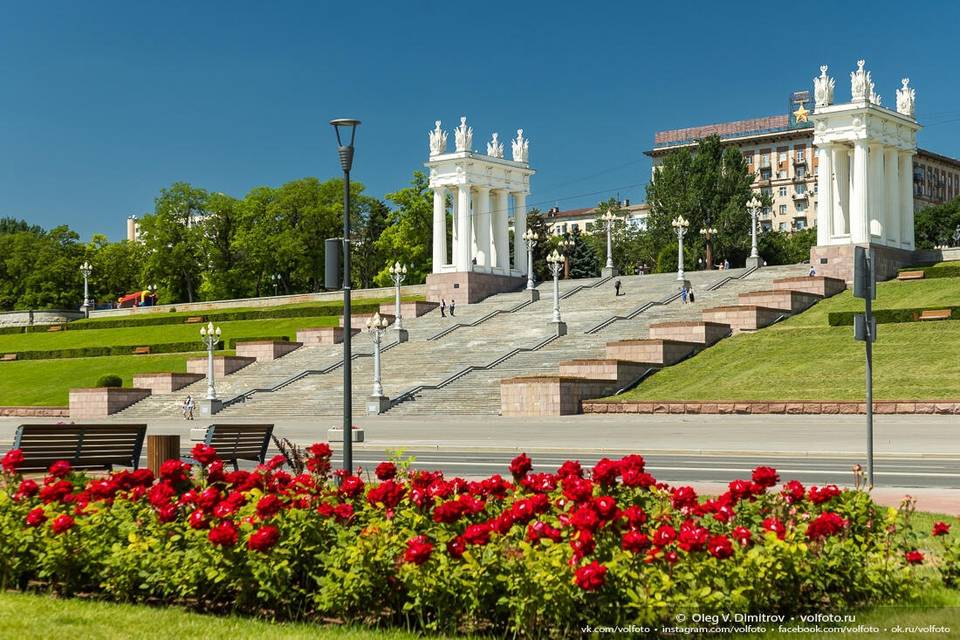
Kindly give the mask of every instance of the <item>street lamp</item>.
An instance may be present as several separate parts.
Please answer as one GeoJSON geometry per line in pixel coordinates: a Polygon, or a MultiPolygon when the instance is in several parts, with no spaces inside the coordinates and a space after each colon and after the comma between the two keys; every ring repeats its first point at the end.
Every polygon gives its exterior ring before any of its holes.
{"type": "Polygon", "coordinates": [[[612,230],[613,222],[618,218],[609,209],[602,217],[606,224],[607,256],[605,271],[604,276],[614,276],[614,265],[612,255],[612,230]]]}
{"type": "Polygon", "coordinates": [[[677,281],[685,281],[685,277],[683,267],[683,238],[685,235],[689,226],[689,222],[681,215],[675,218],[671,223],[674,228],[678,238],[678,270],[677,281]]]}
{"type": "Polygon", "coordinates": [[[397,261],[395,264],[389,267],[389,272],[395,285],[395,329],[397,330],[399,338],[401,342],[406,341],[407,337],[407,333],[403,328],[402,324],[401,301],[401,285],[404,281],[408,271],[407,266],[403,265],[397,261]]]}
{"type": "Polygon", "coordinates": [[[281,275],[274,273],[276,274],[272,274],[270,278],[273,286],[275,298],[278,294],[278,286],[281,279],[281,275]]]}
{"type": "Polygon", "coordinates": [[[530,291],[535,291],[533,267],[533,248],[538,240],[538,236],[532,229],[528,229],[521,237],[525,241],[527,248],[527,256],[528,260],[527,269],[528,273],[527,290],[530,291]]]}
{"type": "Polygon", "coordinates": [[[561,318],[560,311],[559,280],[559,274],[567,258],[554,250],[546,259],[549,268],[550,268],[554,281],[553,294],[554,302],[552,322],[556,324],[557,330],[557,335],[565,335],[566,331],[566,327],[561,318]]]}
{"type": "Polygon", "coordinates": [[[570,275],[570,262],[569,255],[575,244],[574,240],[565,238],[561,238],[557,245],[557,248],[562,255],[567,258],[564,263],[564,279],[569,279],[570,275]]]}
{"type": "Polygon", "coordinates": [[[758,222],[757,217],[763,205],[762,201],[755,195],[746,203],[751,213],[751,253],[748,261],[752,267],[760,267],[760,260],[758,252],[757,239],[757,228],[758,222]]]}
{"type": "Polygon", "coordinates": [[[80,265],[80,271],[84,280],[84,290],[83,303],[81,309],[85,316],[85,317],[89,317],[89,308],[91,304],[88,291],[88,283],[89,277],[92,273],[93,269],[91,265],[86,261],[80,265]]]}
{"type": "Polygon", "coordinates": [[[705,239],[705,248],[707,268],[710,271],[713,267],[712,239],[718,232],[716,228],[707,226],[700,229],[699,232],[705,239]]]}
{"type": "Polygon", "coordinates": [[[374,344],[374,366],[372,395],[368,400],[368,413],[376,415],[383,413],[389,407],[389,398],[384,397],[381,379],[381,346],[382,338],[389,324],[386,318],[382,318],[378,311],[367,321],[366,325],[374,344]]]}
{"type": "Polygon", "coordinates": [[[221,330],[219,327],[214,327],[212,320],[207,326],[200,329],[201,340],[207,348],[208,354],[208,366],[207,379],[208,383],[207,388],[206,400],[211,401],[217,400],[214,378],[214,351],[220,342],[221,330]]]}
{"type": "Polygon", "coordinates": [[[343,468],[348,474],[352,474],[352,389],[351,385],[352,363],[351,334],[352,326],[350,278],[350,173],[353,161],[355,133],[360,121],[355,119],[336,119],[329,121],[335,130],[341,167],[344,175],[343,240],[343,266],[344,270],[343,289],[343,305],[344,329],[342,342],[343,346],[343,468]],[[349,132],[349,141],[346,140],[349,132]]]}

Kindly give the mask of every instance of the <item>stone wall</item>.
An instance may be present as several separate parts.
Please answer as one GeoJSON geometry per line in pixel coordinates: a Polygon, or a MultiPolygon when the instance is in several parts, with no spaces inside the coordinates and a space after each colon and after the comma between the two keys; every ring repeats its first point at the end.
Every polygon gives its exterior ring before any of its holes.
{"type": "Polygon", "coordinates": [[[649,338],[670,340],[686,342],[695,342],[707,347],[730,335],[731,329],[729,325],[700,321],[675,321],[651,324],[648,332],[649,338]]]}
{"type": "Polygon", "coordinates": [[[779,290],[747,292],[739,294],[738,299],[740,304],[749,305],[756,305],[776,309],[790,313],[798,313],[813,305],[821,298],[817,295],[801,291],[783,289],[779,290]]]}
{"type": "MultiPolygon", "coordinates": [[[[351,313],[351,324],[354,329],[362,331],[367,329],[367,321],[373,318],[374,314],[370,313],[361,314],[351,313]]],[[[392,325],[395,320],[395,316],[392,314],[388,314],[380,313],[380,317],[387,320],[388,324],[392,325]]],[[[338,323],[339,327],[344,327],[344,317],[340,315],[338,323]]]]}
{"type": "Polygon", "coordinates": [[[279,341],[262,340],[264,341],[246,341],[236,343],[236,355],[242,357],[251,357],[260,362],[272,361],[282,357],[302,346],[301,342],[279,341]]]}
{"type": "Polygon", "coordinates": [[[588,398],[596,398],[610,395],[617,390],[616,382],[608,380],[591,380],[579,378],[568,378],[556,376],[531,376],[506,379],[501,380],[501,416],[544,416],[573,415],[581,412],[581,400],[588,398]]]}
{"type": "MultiPolygon", "coordinates": [[[[817,274],[839,278],[851,283],[854,273],[854,263],[855,245],[828,245],[811,247],[810,262],[816,268],[817,274]]],[[[877,281],[883,281],[896,277],[898,269],[916,263],[917,257],[914,251],[888,247],[881,245],[870,245],[874,251],[874,265],[877,281]]]]}
{"type": "Polygon", "coordinates": [[[36,311],[20,311],[0,312],[0,327],[44,325],[61,324],[83,318],[84,314],[78,311],[62,310],[40,310],[36,311]]]}
{"type": "MultiPolygon", "coordinates": [[[[401,313],[404,318],[410,318],[419,317],[435,309],[439,306],[439,302],[419,301],[414,302],[401,302],[401,313]]],[[[395,315],[396,307],[395,302],[389,303],[381,303],[380,308],[381,315],[389,314],[390,316],[395,315]]]]}
{"type": "Polygon", "coordinates": [[[608,357],[636,362],[663,364],[667,366],[674,364],[687,357],[692,353],[702,347],[700,343],[655,339],[640,339],[636,340],[626,340],[607,343],[606,352],[608,357]]]}
{"type": "Polygon", "coordinates": [[[90,419],[103,418],[118,412],[151,395],[151,390],[134,388],[83,388],[69,389],[69,418],[74,419],[90,419]]]}
{"type": "Polygon", "coordinates": [[[774,281],[774,288],[778,290],[788,290],[806,292],[826,298],[838,294],[846,289],[846,280],[819,275],[817,276],[802,276],[778,279],[774,281]]]}
{"type": "MultiPolygon", "coordinates": [[[[866,404],[862,402],[818,401],[738,402],[671,402],[667,401],[649,402],[598,402],[583,402],[583,413],[676,414],[772,414],[807,415],[866,414],[866,404]]],[[[911,401],[874,401],[874,414],[945,414],[960,415],[960,401],[911,401]]]]}
{"type": "Polygon", "coordinates": [[[27,406],[0,406],[0,417],[65,417],[70,417],[69,408],[61,407],[27,406]]]}
{"type": "MultiPolygon", "coordinates": [[[[296,334],[297,341],[305,345],[326,345],[339,344],[343,342],[344,329],[341,327],[320,327],[318,328],[310,328],[298,330],[296,334]]],[[[360,333],[360,329],[351,329],[351,336],[360,333]]]]}
{"type": "Polygon", "coordinates": [[[780,310],[753,305],[734,305],[706,309],[701,313],[705,321],[710,322],[729,325],[733,331],[751,331],[759,329],[775,322],[784,312],[780,310]]]}
{"type": "MultiPolygon", "coordinates": [[[[90,311],[90,318],[110,317],[143,314],[166,313],[174,310],[184,312],[219,310],[234,308],[263,307],[315,302],[332,302],[343,301],[343,291],[332,291],[330,292],[297,294],[280,296],[186,303],[117,309],[90,311]]],[[[367,289],[352,289],[351,294],[352,301],[360,301],[373,298],[388,298],[394,295],[396,287],[384,287],[367,289]]],[[[426,291],[426,285],[406,285],[401,287],[401,296],[423,296],[426,291]]]]}
{"type": "MultiPolygon", "coordinates": [[[[218,378],[231,374],[256,361],[256,359],[251,357],[229,356],[214,356],[214,376],[218,378]]],[[[205,378],[208,366],[208,361],[207,357],[188,359],[186,363],[186,369],[190,373],[202,374],[205,378]]]]}
{"type": "Polygon", "coordinates": [[[147,373],[137,374],[133,376],[133,383],[134,387],[145,389],[149,389],[155,394],[168,394],[174,392],[198,381],[203,379],[206,375],[197,373],[183,373],[164,372],[160,373],[147,373]]]}
{"type": "Polygon", "coordinates": [[[616,382],[619,389],[631,383],[651,367],[649,365],[625,360],[609,359],[583,359],[579,360],[561,361],[559,365],[559,374],[561,378],[567,377],[600,380],[608,380],[616,382]]]}
{"type": "Polygon", "coordinates": [[[455,300],[457,304],[466,304],[479,302],[492,295],[499,293],[518,291],[525,286],[527,280],[523,277],[519,277],[471,272],[431,273],[427,278],[426,289],[426,297],[427,301],[439,303],[443,298],[449,306],[451,300],[455,300]]]}

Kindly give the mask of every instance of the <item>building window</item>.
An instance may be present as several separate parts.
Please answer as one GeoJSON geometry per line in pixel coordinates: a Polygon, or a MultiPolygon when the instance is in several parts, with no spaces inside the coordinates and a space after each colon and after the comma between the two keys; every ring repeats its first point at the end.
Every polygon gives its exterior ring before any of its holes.
{"type": "Polygon", "coordinates": [[[764,153],[761,157],[761,167],[765,168],[769,168],[770,166],[770,157],[768,153],[764,153]]]}
{"type": "Polygon", "coordinates": [[[795,155],[797,163],[801,163],[805,162],[805,148],[800,148],[796,150],[796,155],[795,155]]]}
{"type": "Polygon", "coordinates": [[[807,222],[805,218],[796,218],[794,221],[794,228],[797,230],[801,230],[807,227],[807,222]]]}
{"type": "Polygon", "coordinates": [[[787,230],[788,226],[788,223],[784,222],[780,222],[778,226],[778,230],[782,232],[787,230]]]}
{"type": "Polygon", "coordinates": [[[573,223],[572,226],[572,231],[575,232],[579,231],[579,224],[577,223],[573,223]]]}
{"type": "Polygon", "coordinates": [[[778,162],[786,162],[787,158],[787,154],[786,151],[779,151],[778,154],[778,162]]]}
{"type": "Polygon", "coordinates": [[[777,178],[780,179],[785,179],[788,177],[787,172],[786,170],[779,170],[777,174],[777,178]]]}
{"type": "Polygon", "coordinates": [[[796,203],[796,208],[798,212],[801,212],[806,211],[807,207],[808,206],[806,201],[805,200],[801,200],[796,203]]]}
{"type": "Polygon", "coordinates": [[[795,191],[798,195],[802,195],[806,193],[807,189],[805,183],[799,183],[795,185],[795,191]]]}
{"type": "Polygon", "coordinates": [[[779,196],[784,197],[787,195],[787,190],[786,186],[783,186],[779,187],[778,192],[779,196]]]}
{"type": "Polygon", "coordinates": [[[772,213],[772,208],[770,207],[763,207],[762,211],[762,215],[765,216],[770,216],[772,213]]]}
{"type": "Polygon", "coordinates": [[[806,176],[806,170],[805,166],[800,166],[796,167],[796,175],[798,178],[802,178],[806,176]]]}
{"type": "Polygon", "coordinates": [[[783,204],[779,206],[779,214],[782,215],[786,215],[787,213],[787,205],[783,204]]]}

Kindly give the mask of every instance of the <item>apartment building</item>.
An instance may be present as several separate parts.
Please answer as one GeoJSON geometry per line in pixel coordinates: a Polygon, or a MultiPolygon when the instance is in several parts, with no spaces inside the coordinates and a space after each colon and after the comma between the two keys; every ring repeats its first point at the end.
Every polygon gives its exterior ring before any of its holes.
{"type": "MultiPolygon", "coordinates": [[[[557,206],[543,213],[544,220],[551,235],[564,235],[579,231],[583,233],[593,233],[596,220],[600,213],[597,207],[581,208],[561,211],[557,206]]],[[[645,230],[647,226],[647,218],[649,211],[649,206],[645,204],[631,204],[629,200],[623,200],[620,205],[619,216],[625,219],[627,224],[636,230],[645,230]]]]}

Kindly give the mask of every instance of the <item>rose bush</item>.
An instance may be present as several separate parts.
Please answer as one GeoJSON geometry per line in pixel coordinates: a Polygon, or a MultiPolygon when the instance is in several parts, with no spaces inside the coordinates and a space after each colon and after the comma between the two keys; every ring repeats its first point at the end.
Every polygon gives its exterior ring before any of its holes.
{"type": "Polygon", "coordinates": [[[786,613],[840,609],[906,597],[934,579],[956,585],[960,545],[943,522],[920,534],[910,526],[911,508],[880,508],[863,492],[784,483],[773,468],[757,467],[750,479],[733,481],[725,493],[705,500],[690,486],[669,487],[646,473],[641,455],[602,461],[589,470],[570,460],[554,472],[538,471],[524,453],[509,466],[512,482],[498,475],[474,482],[384,462],[373,477],[330,473],[330,448],[322,443],[308,448],[307,474],[288,474],[277,457],[252,471],[226,471],[211,447],[199,446],[192,452],[196,467],[172,460],[163,463],[158,479],[146,470],[89,477],[58,461],[40,482],[18,476],[19,452],[6,453],[0,478],[0,587],[43,588],[62,593],[95,593],[114,600],[183,603],[200,608],[294,619],[334,618],[371,624],[397,624],[429,631],[564,635],[589,623],[654,625],[672,620],[678,612],[725,613],[743,612],[786,613]]]}

